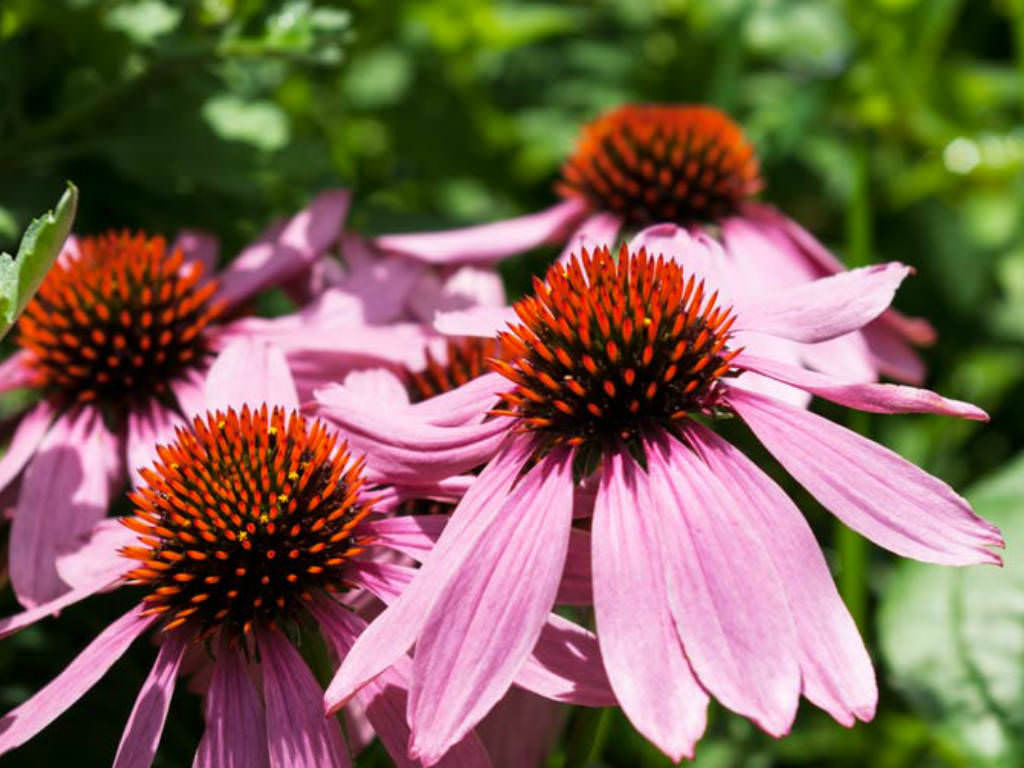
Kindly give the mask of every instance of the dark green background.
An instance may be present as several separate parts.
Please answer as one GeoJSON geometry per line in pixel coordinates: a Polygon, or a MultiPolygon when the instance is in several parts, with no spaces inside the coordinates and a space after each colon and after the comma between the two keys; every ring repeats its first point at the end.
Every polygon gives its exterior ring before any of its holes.
{"type": "MultiPolygon", "coordinates": [[[[475,222],[535,210],[553,202],[552,182],[581,122],[622,101],[711,102],[739,118],[761,155],[767,185],[762,197],[790,213],[853,264],[899,259],[919,269],[897,296],[897,307],[930,318],[942,336],[927,354],[932,389],[981,404],[994,418],[987,426],[933,417],[853,417],[836,408],[825,412],[882,441],[963,490],[1002,468],[999,480],[971,494],[1009,533],[1008,568],[955,571],[905,564],[842,530],[804,495],[797,495],[818,533],[877,664],[883,694],[876,722],[847,731],[805,706],[790,738],[777,742],[716,707],[696,761],[699,766],[1015,766],[1024,759],[1024,572],[1014,564],[1024,465],[1009,462],[1024,444],[1024,17],[1022,0],[850,0],[844,3],[789,0],[614,0],[564,3],[445,0],[354,2],[3,0],[0,4],[0,246],[11,250],[29,219],[52,205],[69,177],[82,189],[77,232],[132,226],[171,235],[179,226],[203,227],[220,235],[230,256],[274,216],[293,211],[324,185],[348,185],[356,190],[351,226],[370,233],[475,222]]],[[[107,765],[154,650],[142,640],[96,690],[34,742],[2,760],[4,766],[107,765]]],[[[57,672],[130,598],[108,594],[0,643],[0,710],[12,707],[57,672]]],[[[666,763],[615,713],[574,713],[551,765],[657,766],[666,763]]],[[[188,765],[201,729],[197,697],[178,693],[157,765],[188,765]]],[[[551,253],[511,261],[503,268],[514,294],[551,253]]],[[[15,603],[5,591],[0,608],[11,613],[15,603]]],[[[361,762],[388,764],[378,750],[361,762]]]]}

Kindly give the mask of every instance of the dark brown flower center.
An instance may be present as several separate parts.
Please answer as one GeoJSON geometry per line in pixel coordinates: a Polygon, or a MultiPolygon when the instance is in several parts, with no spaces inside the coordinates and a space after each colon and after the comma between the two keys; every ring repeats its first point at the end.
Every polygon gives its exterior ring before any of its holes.
{"type": "Polygon", "coordinates": [[[564,196],[582,196],[595,208],[620,214],[629,225],[640,226],[658,222],[711,222],[734,211],[743,200],[756,193],[761,185],[756,155],[737,125],[721,111],[707,106],[626,105],[608,113],[584,127],[575,153],[564,165],[559,189],[564,196]]]}
{"type": "Polygon", "coordinates": [[[254,625],[277,625],[298,619],[304,604],[318,591],[334,592],[343,587],[343,567],[369,541],[354,537],[353,528],[372,510],[358,498],[363,482],[361,460],[355,461],[319,421],[309,424],[301,415],[264,407],[254,412],[247,407],[195,418],[191,430],[179,429],[174,443],[159,448],[159,462],[142,472],[146,485],[129,495],[137,511],[123,523],[140,534],[140,545],[125,548],[122,554],[141,562],[127,577],[151,589],[145,599],[149,612],[163,616],[166,630],[188,624],[198,638],[223,626],[232,634],[249,632],[254,625]]]}
{"type": "Polygon", "coordinates": [[[82,239],[80,257],[66,256],[52,268],[34,299],[29,304],[18,325],[18,344],[33,353],[30,360],[39,386],[51,394],[72,402],[100,401],[117,407],[129,400],[154,396],[165,391],[169,382],[209,353],[203,331],[220,309],[210,301],[218,286],[211,280],[200,285],[203,269],[199,261],[186,264],[180,251],[168,252],[163,238],[123,232],[82,239]]]}
{"type": "Polygon", "coordinates": [[[717,294],[706,296],[704,285],[685,275],[675,261],[649,257],[643,249],[631,254],[623,244],[616,260],[606,247],[574,256],[567,266],[554,265],[543,282],[535,279],[535,295],[523,299],[514,306],[522,323],[499,336],[511,353],[510,362],[492,361],[492,367],[517,385],[505,398],[509,405],[494,412],[520,418],[524,428],[549,436],[552,443],[565,442],[601,449],[621,440],[629,442],[654,427],[665,427],[688,414],[709,412],[717,403],[719,378],[731,374],[731,358],[739,353],[726,350],[733,318],[731,311],[717,306],[717,294]]]}

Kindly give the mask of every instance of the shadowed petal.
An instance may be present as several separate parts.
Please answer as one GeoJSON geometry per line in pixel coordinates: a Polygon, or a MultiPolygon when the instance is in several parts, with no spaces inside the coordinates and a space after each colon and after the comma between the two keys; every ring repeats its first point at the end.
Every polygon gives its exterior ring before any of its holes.
{"type": "Polygon", "coordinates": [[[27,364],[33,354],[26,350],[20,350],[14,353],[0,364],[0,392],[5,392],[30,385],[33,377],[31,368],[27,364]]]}
{"type": "Polygon", "coordinates": [[[56,414],[56,410],[49,401],[43,400],[22,416],[6,451],[0,461],[0,490],[7,488],[23,469],[36,451],[47,432],[56,414]]]}
{"type": "Polygon", "coordinates": [[[122,518],[106,518],[97,522],[89,532],[78,539],[70,552],[57,556],[56,567],[61,579],[73,588],[90,585],[105,577],[111,583],[130,570],[137,567],[138,563],[120,554],[121,547],[137,545],[139,534],[122,524],[122,518]]]}
{"type": "Polygon", "coordinates": [[[165,407],[155,399],[138,408],[130,411],[127,420],[127,447],[126,451],[130,476],[134,488],[144,483],[138,471],[143,468],[151,468],[157,457],[156,446],[170,443],[174,439],[175,429],[186,424],[175,412],[165,407]]]}
{"type": "Polygon", "coordinates": [[[765,446],[800,483],[845,524],[882,546],[902,556],[948,565],[1002,562],[1000,558],[986,547],[1003,545],[998,529],[975,514],[968,503],[944,483],[884,447],[819,416],[752,393],[729,390],[729,402],[765,446]]]}
{"type": "Polygon", "coordinates": [[[218,649],[209,688],[205,697],[205,728],[193,764],[193,768],[270,768],[267,744],[267,734],[265,714],[258,691],[249,678],[240,651],[221,643],[218,649]]]}

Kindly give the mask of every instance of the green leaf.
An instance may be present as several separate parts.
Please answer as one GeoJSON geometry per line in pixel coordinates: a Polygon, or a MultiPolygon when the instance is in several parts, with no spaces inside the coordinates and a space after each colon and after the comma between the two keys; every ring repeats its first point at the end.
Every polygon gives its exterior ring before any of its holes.
{"type": "Polygon", "coordinates": [[[1020,456],[991,478],[973,487],[966,495],[977,512],[1001,527],[1006,541],[1006,565],[1002,569],[984,566],[955,569],[910,562],[901,563],[889,584],[880,609],[879,628],[882,650],[891,670],[891,680],[932,725],[937,739],[957,748],[968,765],[976,766],[1020,765],[1024,754],[1024,555],[1024,517],[1020,513],[1024,490],[1024,455],[1020,456]]]}
{"type": "Polygon", "coordinates": [[[60,251],[71,230],[78,203],[78,190],[71,182],[55,208],[31,222],[22,239],[16,257],[0,252],[0,339],[6,334],[35,293],[60,251]]]}

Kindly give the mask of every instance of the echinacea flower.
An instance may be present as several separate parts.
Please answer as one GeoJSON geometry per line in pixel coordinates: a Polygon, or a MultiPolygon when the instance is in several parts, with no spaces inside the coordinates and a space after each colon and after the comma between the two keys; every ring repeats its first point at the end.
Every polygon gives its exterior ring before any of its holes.
{"type": "MultiPolygon", "coordinates": [[[[402,560],[421,558],[444,528],[443,516],[386,518],[378,513],[396,495],[390,488],[368,492],[363,465],[324,424],[301,416],[295,386],[281,351],[259,340],[235,340],[215,361],[203,389],[203,410],[154,451],[153,466],[140,470],[132,517],[105,519],[95,526],[88,544],[61,561],[74,588],[56,599],[0,621],[1,638],[105,588],[144,588],[138,605],[102,632],[53,682],[0,719],[0,755],[28,741],[86,693],[142,633],[159,630],[160,650],[129,719],[114,762],[115,768],[143,768],[152,762],[185,654],[195,648],[213,661],[205,694],[206,724],[194,765],[209,768],[268,766],[327,768],[351,764],[337,720],[324,716],[321,687],[292,643],[317,630],[337,659],[343,657],[367,623],[354,609],[372,598],[392,602],[416,572],[402,560]]],[[[563,619],[551,615],[542,642],[516,682],[549,698],[612,702],[593,635],[563,619]]],[[[404,714],[410,658],[398,658],[353,700],[348,722],[373,730],[400,767],[420,765],[406,756],[409,733],[404,714]]],[[[442,759],[442,764],[488,767],[492,764],[482,741],[471,732],[442,759]]],[[[523,712],[511,701],[515,717],[523,712]]]]}
{"type": "MultiPolygon", "coordinates": [[[[373,240],[377,249],[434,264],[489,263],[549,243],[567,244],[562,259],[580,246],[612,246],[621,231],[633,232],[658,223],[678,224],[693,233],[704,231],[719,239],[738,270],[752,286],[780,290],[845,270],[845,266],[808,232],[774,208],[753,199],[762,186],[757,156],[738,125],[718,109],[700,105],[626,105],[613,109],[582,128],[574,154],[565,162],[557,189],[565,200],[546,210],[512,219],[449,231],[383,235],[373,240]]],[[[800,346],[791,353],[809,367],[848,379],[873,380],[881,373],[912,384],[924,379],[924,366],[910,344],[924,345],[934,341],[934,332],[924,320],[907,318],[890,309],[856,333],[817,344],[800,346]]]]}
{"type": "Polygon", "coordinates": [[[272,239],[255,243],[217,275],[210,275],[217,246],[209,239],[190,234],[170,249],[162,238],[124,232],[72,240],[25,311],[14,334],[18,350],[0,366],[0,391],[29,386],[43,397],[24,414],[0,463],[0,487],[14,496],[10,540],[10,579],[17,597],[27,607],[48,601],[67,589],[53,565],[57,556],[106,514],[112,490],[125,485],[125,464],[145,465],[156,435],[167,435],[197,395],[198,385],[216,350],[229,338],[228,315],[255,293],[295,273],[316,258],[337,236],[349,199],[345,190],[322,193],[307,209],[295,215],[272,239]]]}
{"type": "MultiPolygon", "coordinates": [[[[339,426],[380,471],[425,483],[485,463],[411,585],[357,640],[328,689],[326,703],[335,709],[396,657],[415,645],[408,709],[413,756],[431,765],[501,698],[538,637],[542,620],[555,603],[571,551],[574,490],[583,477],[599,479],[592,517],[590,569],[598,639],[612,690],[635,727],[675,761],[691,754],[703,730],[710,696],[777,736],[789,731],[801,693],[846,726],[873,717],[877,694],[871,662],[808,525],[790,499],[760,468],[714,431],[718,419],[737,415],[791,475],[846,524],[896,554],[942,564],[1000,563],[1001,535],[948,486],[891,451],[804,409],[739,385],[745,372],[754,372],[852,408],[881,413],[928,412],[985,420],[977,407],[907,386],[848,382],[745,351],[733,341],[743,331],[811,343],[846,335],[879,317],[909,270],[898,263],[860,269],[758,296],[720,290],[706,249],[685,247],[686,237],[676,237],[676,250],[656,259],[641,248],[580,253],[535,282],[535,293],[515,305],[517,320],[499,336],[512,357],[492,363],[496,372],[468,383],[461,401],[489,402],[491,417],[445,426],[351,396],[343,386],[319,393],[321,414],[339,426]]],[[[461,398],[457,389],[436,400],[461,398]]]]}

